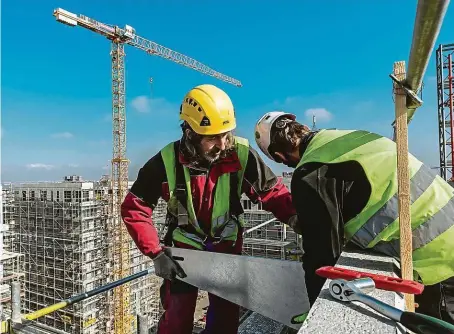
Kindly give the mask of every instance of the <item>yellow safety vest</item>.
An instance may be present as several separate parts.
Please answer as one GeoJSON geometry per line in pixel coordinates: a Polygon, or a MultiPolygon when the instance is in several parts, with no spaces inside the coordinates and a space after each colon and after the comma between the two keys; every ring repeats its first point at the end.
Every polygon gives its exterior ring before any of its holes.
{"type": "MultiPolygon", "coordinates": [[[[229,240],[236,241],[238,233],[238,223],[244,227],[243,215],[242,214],[236,219],[231,219],[230,210],[230,173],[225,173],[218,178],[214,198],[210,233],[212,237],[219,236],[220,240],[229,240]]],[[[197,233],[190,233],[181,227],[177,227],[173,232],[172,238],[176,241],[190,245],[198,249],[203,249],[204,243],[204,239],[208,237],[200,227],[194,210],[191,193],[190,177],[189,170],[186,166],[182,166],[183,168],[187,192],[187,210],[189,222],[197,233]]],[[[176,156],[174,148],[174,143],[170,143],[161,150],[161,155],[163,159],[165,167],[170,196],[168,202],[168,213],[178,218],[178,200],[175,194],[176,186],[176,156]]],[[[248,140],[240,137],[234,137],[235,143],[235,148],[242,168],[238,172],[238,194],[240,199],[242,192],[242,184],[249,154],[249,144],[248,140]]]]}
{"type": "MultiPolygon", "coordinates": [[[[397,159],[396,144],[388,138],[365,131],[320,130],[310,142],[297,167],[310,162],[337,163],[353,161],[360,163],[371,185],[371,195],[366,205],[358,215],[345,223],[345,237],[363,248],[372,248],[399,259],[400,255],[398,209],[397,159]]],[[[413,267],[425,285],[432,285],[454,276],[454,188],[409,153],[409,170],[411,181],[411,220],[413,248],[413,267]]]]}

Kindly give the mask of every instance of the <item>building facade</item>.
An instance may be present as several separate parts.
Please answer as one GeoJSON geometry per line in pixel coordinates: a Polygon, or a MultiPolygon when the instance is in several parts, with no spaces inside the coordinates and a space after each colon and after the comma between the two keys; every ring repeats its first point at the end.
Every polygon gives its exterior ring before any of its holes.
{"type": "MultiPolygon", "coordinates": [[[[5,249],[13,254],[19,254],[23,260],[23,280],[22,313],[28,313],[38,310],[67,298],[109,283],[111,270],[109,231],[111,223],[108,207],[108,199],[109,179],[105,178],[95,182],[84,181],[78,176],[65,177],[62,182],[46,182],[10,184],[3,199],[4,211],[4,220],[9,229],[5,243],[5,249]]],[[[37,322],[68,333],[106,333],[112,324],[112,292],[98,295],[38,319],[37,322]]],[[[131,310],[133,319],[139,314],[147,315],[151,325],[159,316],[159,299],[157,293],[161,280],[153,275],[135,280],[131,285],[131,310]]],[[[142,255],[131,240],[131,274],[147,269],[152,263],[151,259],[142,255]]]]}

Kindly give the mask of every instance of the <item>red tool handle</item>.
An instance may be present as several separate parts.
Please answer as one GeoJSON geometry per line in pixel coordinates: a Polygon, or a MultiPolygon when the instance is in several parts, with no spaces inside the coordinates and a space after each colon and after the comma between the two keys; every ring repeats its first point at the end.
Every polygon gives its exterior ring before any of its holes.
{"type": "Polygon", "coordinates": [[[423,292],[424,288],[423,284],[413,281],[384,275],[374,274],[329,266],[325,266],[316,270],[317,274],[322,277],[332,279],[343,279],[350,280],[368,277],[374,280],[376,288],[379,289],[420,295],[423,292]]]}

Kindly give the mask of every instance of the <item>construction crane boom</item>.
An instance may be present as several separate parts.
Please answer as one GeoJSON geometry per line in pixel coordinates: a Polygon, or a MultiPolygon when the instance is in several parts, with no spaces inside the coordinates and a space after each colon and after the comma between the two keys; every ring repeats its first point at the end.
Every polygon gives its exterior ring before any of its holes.
{"type": "Polygon", "coordinates": [[[59,22],[72,26],[78,25],[104,36],[109,40],[127,44],[145,51],[151,55],[155,55],[174,62],[229,83],[238,87],[242,87],[242,83],[238,80],[216,71],[194,59],[157,43],[136,35],[135,30],[130,26],[126,25],[124,29],[94,20],[84,15],[76,15],[60,8],[54,10],[54,14],[59,22]]]}
{"type": "MultiPolygon", "coordinates": [[[[109,201],[112,221],[109,225],[109,237],[113,243],[109,251],[112,252],[112,280],[119,280],[130,275],[130,249],[131,239],[125,227],[121,222],[121,204],[128,190],[128,168],[129,162],[126,156],[126,123],[125,100],[125,79],[124,44],[146,51],[149,55],[155,55],[174,62],[241,88],[241,82],[233,78],[216,71],[194,59],[151,41],[137,35],[131,26],[125,25],[124,29],[94,20],[84,15],[78,15],[60,8],[54,10],[53,14],[59,22],[72,26],[81,26],[105,37],[111,41],[112,91],[113,148],[111,185],[109,201]]],[[[129,284],[124,284],[113,290],[113,308],[109,309],[109,316],[110,320],[106,322],[106,329],[107,333],[126,334],[132,334],[133,320],[130,305],[130,289],[129,284]],[[113,330],[111,321],[112,317],[114,321],[113,330]]]]}

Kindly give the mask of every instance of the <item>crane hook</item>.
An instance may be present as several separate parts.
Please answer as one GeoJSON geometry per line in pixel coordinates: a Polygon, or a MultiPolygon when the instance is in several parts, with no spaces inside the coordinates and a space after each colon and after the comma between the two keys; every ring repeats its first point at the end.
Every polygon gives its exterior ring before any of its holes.
{"type": "Polygon", "coordinates": [[[151,96],[150,95],[151,99],[153,95],[153,79],[151,76],[149,80],[150,86],[150,90],[151,96]]]}

